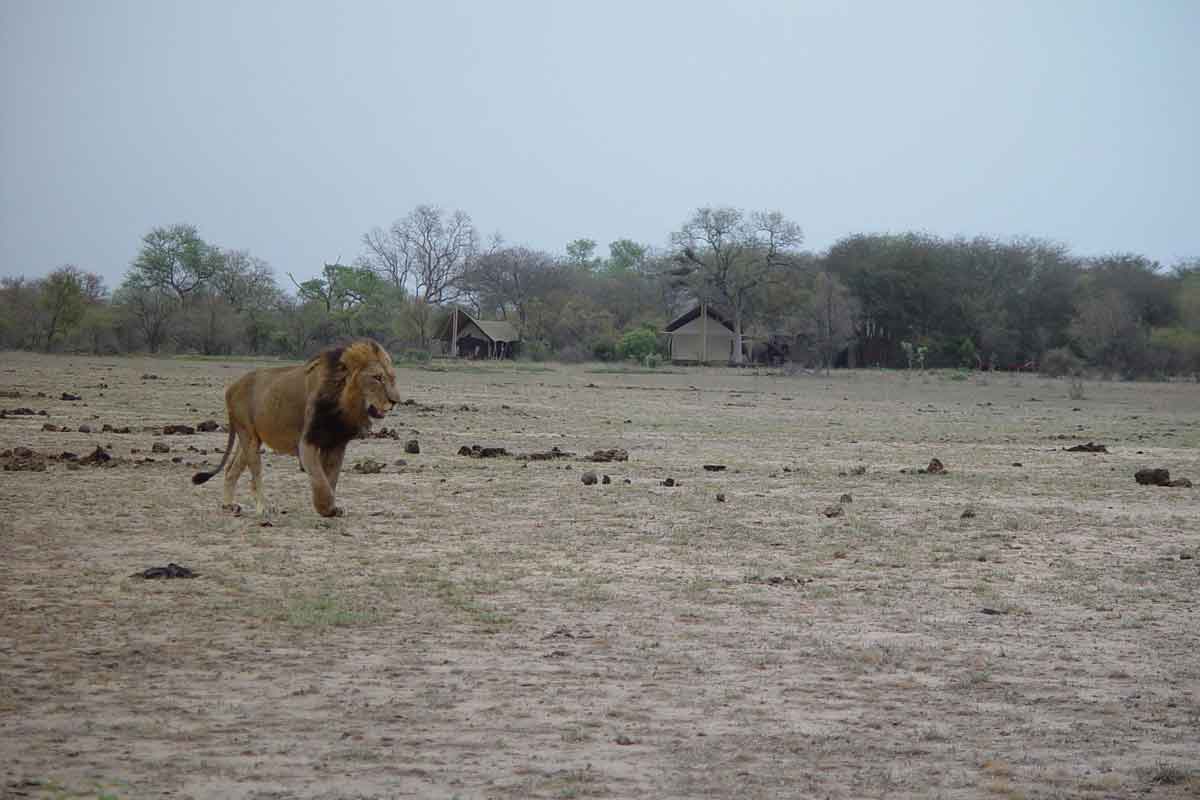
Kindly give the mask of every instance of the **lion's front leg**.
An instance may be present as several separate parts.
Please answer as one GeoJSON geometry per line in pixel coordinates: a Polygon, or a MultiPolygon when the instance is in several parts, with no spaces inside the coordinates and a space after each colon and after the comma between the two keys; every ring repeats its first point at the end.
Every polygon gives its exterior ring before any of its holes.
{"type": "Polygon", "coordinates": [[[325,473],[327,479],[333,492],[336,493],[337,486],[346,448],[346,444],[331,449],[320,451],[321,460],[325,473]]]}
{"type": "MultiPolygon", "coordinates": [[[[300,448],[300,458],[306,472],[309,476],[312,490],[312,497],[315,510],[320,514],[327,517],[339,516],[344,512],[335,505],[335,491],[326,474],[324,463],[326,459],[316,446],[306,441],[302,441],[300,448]]],[[[337,465],[340,469],[341,452],[339,452],[337,465]]],[[[338,450],[344,451],[344,447],[338,450]]]]}

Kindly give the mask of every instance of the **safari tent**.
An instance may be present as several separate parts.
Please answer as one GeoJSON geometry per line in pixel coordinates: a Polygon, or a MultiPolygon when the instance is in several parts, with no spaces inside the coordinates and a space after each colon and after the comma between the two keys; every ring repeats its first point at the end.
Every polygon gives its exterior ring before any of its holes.
{"type": "Polygon", "coordinates": [[[442,341],[445,353],[459,357],[476,359],[491,358],[510,358],[515,355],[520,343],[520,337],[514,325],[507,321],[489,321],[476,319],[462,309],[455,309],[447,319],[437,338],[442,341]]]}
{"type": "Polygon", "coordinates": [[[732,323],[708,304],[698,304],[669,323],[664,332],[670,336],[670,357],[673,362],[690,363],[729,362],[733,359],[734,332],[732,323]]]}

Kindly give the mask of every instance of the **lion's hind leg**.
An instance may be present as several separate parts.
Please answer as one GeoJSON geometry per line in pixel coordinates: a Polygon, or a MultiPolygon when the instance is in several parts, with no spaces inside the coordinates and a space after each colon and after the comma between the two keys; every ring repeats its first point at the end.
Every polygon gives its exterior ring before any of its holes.
{"type": "Polygon", "coordinates": [[[239,436],[237,444],[237,451],[227,469],[224,481],[222,509],[229,511],[240,511],[240,506],[237,505],[235,500],[237,484],[246,466],[244,455],[245,449],[243,438],[239,436]]]}
{"type": "Polygon", "coordinates": [[[261,456],[260,452],[261,442],[257,437],[250,437],[243,441],[242,459],[250,471],[252,488],[256,506],[256,514],[261,517],[265,517],[270,513],[267,505],[263,488],[261,456]]]}

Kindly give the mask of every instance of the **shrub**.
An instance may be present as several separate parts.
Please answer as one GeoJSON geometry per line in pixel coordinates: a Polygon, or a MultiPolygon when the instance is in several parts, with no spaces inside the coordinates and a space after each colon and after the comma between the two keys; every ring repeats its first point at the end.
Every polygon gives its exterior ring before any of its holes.
{"type": "Polygon", "coordinates": [[[659,347],[657,333],[650,327],[641,327],[628,332],[623,335],[617,346],[617,354],[623,359],[631,359],[642,362],[648,355],[658,352],[659,347]]]}
{"type": "Polygon", "coordinates": [[[592,357],[599,361],[613,361],[617,356],[618,343],[614,338],[607,336],[603,336],[593,341],[592,346],[592,357]]]}
{"type": "Polygon", "coordinates": [[[415,349],[404,350],[401,360],[405,362],[425,364],[431,362],[431,352],[427,350],[415,349]]]}
{"type": "Polygon", "coordinates": [[[550,357],[551,351],[549,345],[545,341],[538,339],[534,339],[523,343],[521,352],[520,359],[524,361],[541,362],[545,361],[550,357]]]}
{"type": "Polygon", "coordinates": [[[661,356],[656,352],[654,353],[649,353],[643,357],[642,362],[644,367],[652,369],[659,367],[661,363],[661,356]]]}
{"type": "Polygon", "coordinates": [[[1080,360],[1070,349],[1063,347],[1047,350],[1041,358],[1040,371],[1048,377],[1061,377],[1078,373],[1082,367],[1080,360]]]}

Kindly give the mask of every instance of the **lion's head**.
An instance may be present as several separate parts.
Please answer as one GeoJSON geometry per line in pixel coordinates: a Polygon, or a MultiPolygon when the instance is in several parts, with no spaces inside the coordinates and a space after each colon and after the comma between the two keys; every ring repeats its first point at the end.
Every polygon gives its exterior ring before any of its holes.
{"type": "Polygon", "coordinates": [[[396,373],[390,356],[376,341],[365,338],[346,346],[328,349],[309,362],[308,370],[320,370],[320,386],[314,403],[314,421],[309,427],[309,439],[323,447],[352,438],[373,419],[382,419],[400,401],[396,373]]]}

